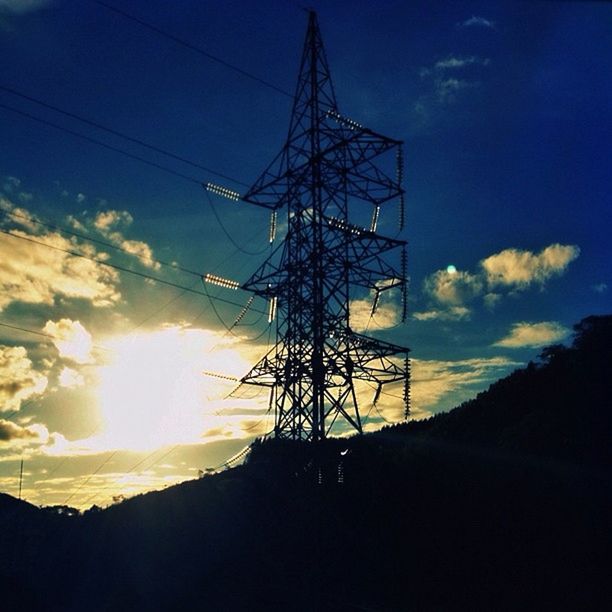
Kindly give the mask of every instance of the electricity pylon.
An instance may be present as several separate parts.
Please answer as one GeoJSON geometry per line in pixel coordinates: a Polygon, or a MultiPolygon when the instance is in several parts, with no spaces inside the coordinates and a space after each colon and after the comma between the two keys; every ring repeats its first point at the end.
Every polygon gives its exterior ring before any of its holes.
{"type": "Polygon", "coordinates": [[[383,292],[394,290],[402,294],[402,321],[406,311],[406,265],[405,242],[376,233],[380,209],[392,202],[398,203],[403,228],[402,143],[374,132],[340,115],[315,13],[310,13],[287,141],[279,154],[241,200],[273,210],[271,232],[275,231],[277,210],[287,207],[287,237],[242,287],[269,301],[269,319],[278,321],[276,345],[242,378],[240,383],[270,387],[270,403],[275,413],[275,437],[316,442],[325,438],[335,424],[343,421],[352,429],[363,432],[355,381],[364,381],[375,388],[374,403],[385,384],[403,382],[406,416],[409,399],[409,349],[357,333],[351,329],[351,303],[354,289],[370,292],[373,316],[383,292]],[[372,207],[367,229],[349,221],[349,206],[372,207]],[[392,154],[396,178],[391,178],[376,163],[392,154]],[[388,263],[389,253],[396,253],[399,266],[388,263]]]}

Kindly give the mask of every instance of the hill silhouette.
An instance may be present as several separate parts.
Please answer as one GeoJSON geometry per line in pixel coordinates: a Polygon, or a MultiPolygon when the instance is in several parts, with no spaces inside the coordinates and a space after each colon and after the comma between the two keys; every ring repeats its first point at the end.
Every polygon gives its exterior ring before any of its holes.
{"type": "Polygon", "coordinates": [[[90,511],[79,517],[42,510],[0,495],[0,590],[5,610],[371,610],[593,610],[608,608],[612,535],[610,470],[612,317],[589,317],[578,324],[572,346],[546,348],[538,362],[514,373],[451,412],[420,422],[386,428],[372,435],[331,441],[316,447],[273,440],[255,445],[246,465],[158,492],[136,497],[102,511],[90,511]]]}

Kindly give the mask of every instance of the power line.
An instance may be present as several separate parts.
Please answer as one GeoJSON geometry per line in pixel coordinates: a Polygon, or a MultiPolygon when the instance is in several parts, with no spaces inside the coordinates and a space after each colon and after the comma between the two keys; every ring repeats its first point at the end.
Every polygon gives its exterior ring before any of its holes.
{"type": "Polygon", "coordinates": [[[75,495],[88,483],[90,479],[94,476],[117,454],[118,450],[115,450],[100,464],[96,470],[89,475],[68,497],[63,503],[63,505],[67,505],[70,500],[75,495]]]}
{"type": "Polygon", "coordinates": [[[241,75],[257,82],[289,98],[294,99],[294,95],[270,82],[224,60],[187,41],[167,32],[156,26],[122,10],[99,0],[91,0],[100,6],[140,25],[176,43],[200,54],[211,60],[220,64],[232,70],[241,75]]]}
{"type": "Polygon", "coordinates": [[[0,108],[4,109],[32,120],[64,132],[88,142],[125,156],[183,179],[196,184],[201,185],[202,181],[191,176],[178,172],[160,164],[148,160],[144,158],[80,133],[60,125],[41,118],[2,103],[0,103],[0,108]]]}
{"type": "MultiPolygon", "coordinates": [[[[44,227],[93,243],[112,249],[127,255],[133,256],[133,253],[115,244],[79,233],[69,229],[64,226],[54,224],[43,220],[36,216],[21,215],[12,211],[2,211],[5,215],[15,219],[19,219],[35,223],[44,227]]],[[[199,277],[202,277],[201,273],[181,266],[177,264],[157,259],[151,259],[152,263],[167,267],[199,277]]]]}
{"type": "MultiPolygon", "coordinates": [[[[100,265],[108,267],[165,285],[206,297],[234,306],[242,308],[243,304],[215,296],[209,296],[204,292],[199,291],[191,287],[187,287],[155,276],[134,270],[108,262],[73,251],[59,247],[25,236],[14,234],[6,230],[0,229],[0,233],[19,239],[65,253],[72,256],[90,260],[100,265]]],[[[253,308],[254,312],[266,314],[264,311],[253,308]]]]}
{"type": "Polygon", "coordinates": [[[48,109],[81,122],[85,124],[146,148],[182,162],[191,166],[205,171],[209,173],[244,186],[249,188],[249,185],[236,179],[195,162],[157,146],[104,125],[98,122],[81,116],[73,112],[65,110],[59,107],[4,85],[0,84],[0,90],[29,101],[48,109]]]}
{"type": "Polygon", "coordinates": [[[234,239],[223,223],[210,196],[208,190],[204,190],[210,207],[219,225],[226,236],[233,246],[238,250],[244,254],[253,256],[261,254],[268,250],[268,246],[264,247],[262,250],[253,252],[254,251],[249,251],[240,246],[234,239]]]}

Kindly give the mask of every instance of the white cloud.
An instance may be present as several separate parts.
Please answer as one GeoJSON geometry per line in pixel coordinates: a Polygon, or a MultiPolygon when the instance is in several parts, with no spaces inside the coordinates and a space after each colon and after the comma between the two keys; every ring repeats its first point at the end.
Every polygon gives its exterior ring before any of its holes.
{"type": "Polygon", "coordinates": [[[525,288],[531,284],[536,283],[541,285],[550,278],[561,275],[566,269],[569,264],[579,256],[580,250],[576,245],[570,245],[552,244],[536,254],[529,251],[511,248],[490,256],[480,263],[485,273],[487,282],[491,287],[502,286],[512,286],[516,288],[525,288]]]}
{"type": "Polygon", "coordinates": [[[493,29],[495,28],[495,22],[486,18],[479,16],[474,16],[473,16],[462,22],[457,23],[457,27],[481,27],[493,29]]]}
{"type": "Polygon", "coordinates": [[[64,367],[59,375],[58,380],[61,387],[67,388],[71,389],[83,386],[85,383],[84,377],[80,373],[73,369],[68,367],[64,367]]]}
{"type": "Polygon", "coordinates": [[[426,106],[425,102],[429,98],[430,104],[438,104],[445,105],[454,103],[461,91],[480,86],[480,82],[470,77],[470,68],[477,66],[488,66],[491,61],[487,58],[482,58],[474,55],[470,56],[460,56],[451,55],[436,62],[430,67],[422,67],[419,72],[420,78],[429,80],[433,87],[434,100],[431,95],[422,96],[415,106],[415,111],[421,116],[426,106]]]}
{"type": "Polygon", "coordinates": [[[571,331],[557,322],[544,322],[536,323],[520,322],[513,325],[509,334],[494,344],[496,346],[511,348],[538,347],[558,342],[566,338],[571,331]]]}
{"type": "Polygon", "coordinates": [[[421,321],[439,320],[446,321],[456,321],[469,319],[471,315],[471,311],[468,307],[462,306],[452,306],[446,309],[434,309],[426,311],[416,312],[412,315],[414,319],[421,321]]]}
{"type": "Polygon", "coordinates": [[[65,318],[56,322],[49,320],[44,327],[43,331],[52,336],[52,342],[56,347],[61,357],[68,359],[80,364],[93,363],[92,351],[93,347],[91,335],[79,321],[73,321],[70,319],[65,318]]]}
{"type": "Polygon", "coordinates": [[[456,56],[450,56],[442,60],[440,60],[435,64],[435,68],[439,70],[448,70],[459,69],[475,65],[481,65],[485,66],[489,65],[490,61],[488,58],[482,58],[475,56],[468,56],[464,57],[456,56]]]}
{"type": "Polygon", "coordinates": [[[32,397],[43,393],[47,387],[48,381],[46,377],[35,370],[24,347],[11,347],[0,345],[0,412],[12,412],[20,409],[22,402],[32,397]]]}

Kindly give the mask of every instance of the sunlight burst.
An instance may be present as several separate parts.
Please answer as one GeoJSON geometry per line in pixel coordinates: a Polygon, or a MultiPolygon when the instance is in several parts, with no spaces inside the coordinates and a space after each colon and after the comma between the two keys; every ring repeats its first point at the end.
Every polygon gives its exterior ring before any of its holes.
{"type": "Polygon", "coordinates": [[[202,433],[218,425],[224,419],[218,412],[218,400],[227,393],[234,382],[205,376],[203,371],[212,371],[231,376],[241,376],[248,368],[248,363],[239,353],[234,339],[227,339],[207,330],[172,327],[158,331],[127,336],[105,343],[115,351],[112,363],[100,369],[99,405],[104,424],[103,433],[90,440],[96,448],[122,448],[132,450],[147,450],[173,444],[185,444],[201,442],[202,433]]]}

